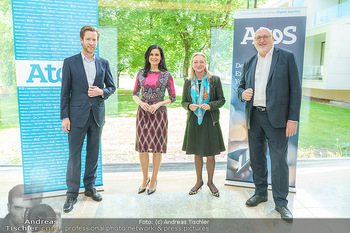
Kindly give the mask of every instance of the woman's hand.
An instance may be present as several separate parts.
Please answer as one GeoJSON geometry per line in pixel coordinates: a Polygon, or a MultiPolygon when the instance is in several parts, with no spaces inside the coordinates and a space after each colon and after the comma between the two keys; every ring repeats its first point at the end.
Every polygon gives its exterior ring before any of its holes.
{"type": "Polygon", "coordinates": [[[140,103],[139,104],[142,109],[146,111],[149,111],[151,106],[144,102],[140,101],[140,103]]]}
{"type": "Polygon", "coordinates": [[[155,113],[157,109],[163,105],[163,102],[159,102],[150,106],[148,111],[153,114],[155,113]]]}
{"type": "Polygon", "coordinates": [[[202,104],[201,106],[200,104],[200,108],[204,110],[210,110],[210,105],[208,104],[202,104]]]}
{"type": "Polygon", "coordinates": [[[197,107],[201,107],[199,105],[195,104],[191,104],[190,103],[189,108],[191,111],[195,111],[199,108],[197,107]]]}

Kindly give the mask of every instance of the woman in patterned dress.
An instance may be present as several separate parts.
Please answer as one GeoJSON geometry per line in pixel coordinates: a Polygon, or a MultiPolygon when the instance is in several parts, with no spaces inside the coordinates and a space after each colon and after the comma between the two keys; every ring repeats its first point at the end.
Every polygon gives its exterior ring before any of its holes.
{"type": "Polygon", "coordinates": [[[193,188],[189,192],[190,195],[196,194],[203,185],[202,173],[203,161],[203,157],[207,157],[206,165],[208,177],[207,184],[213,196],[219,197],[219,191],[215,186],[213,182],[215,163],[215,156],[225,150],[222,134],[219,122],[219,108],[223,106],[225,102],[221,82],[219,76],[211,75],[207,69],[207,62],[204,53],[196,53],[192,56],[191,63],[191,70],[189,78],[185,80],[182,97],[182,106],[188,111],[187,115],[186,128],[182,150],[186,151],[186,154],[194,154],[195,168],[196,169],[197,181],[193,188]]]}
{"type": "Polygon", "coordinates": [[[139,157],[143,176],[143,180],[138,192],[139,194],[145,192],[148,186],[147,194],[150,195],[156,191],[158,173],[161,163],[161,154],[166,153],[167,147],[167,137],[168,119],[166,106],[174,102],[176,98],[173,77],[167,70],[163,51],[161,47],[157,45],[151,45],[147,50],[145,54],[145,62],[144,69],[142,69],[138,72],[133,93],[133,99],[139,106],[137,111],[136,126],[136,143],[135,148],[139,153],[139,157]],[[149,153],[153,153],[153,160],[152,158],[153,170],[151,178],[148,173],[149,167],[149,153]],[[168,91],[169,99],[164,100],[166,90],[168,91]],[[141,99],[138,97],[141,91],[141,99]]]}

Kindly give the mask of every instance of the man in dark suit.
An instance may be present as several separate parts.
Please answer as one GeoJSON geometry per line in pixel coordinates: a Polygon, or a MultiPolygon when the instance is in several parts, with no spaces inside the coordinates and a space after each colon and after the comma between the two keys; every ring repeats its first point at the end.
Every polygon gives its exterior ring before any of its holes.
{"type": "Polygon", "coordinates": [[[67,198],[63,208],[65,212],[70,212],[77,200],[80,186],[81,162],[81,152],[85,136],[87,135],[86,159],[84,179],[85,195],[91,197],[96,201],[101,201],[102,197],[95,188],[96,173],[102,128],[105,122],[105,106],[104,101],[115,91],[115,87],[111,73],[108,61],[95,55],[94,53],[99,39],[99,33],[98,29],[92,26],[84,26],[80,32],[80,41],[82,45],[82,49],[81,53],[65,59],[63,64],[62,73],[61,106],[61,111],[62,127],[63,131],[68,133],[69,151],[69,158],[67,167],[66,182],[68,188],[67,193],[67,198]]]}
{"type": "Polygon", "coordinates": [[[296,134],[299,117],[301,101],[301,84],[295,59],[292,52],[282,49],[274,47],[274,38],[268,28],[261,28],[255,32],[254,43],[258,53],[244,63],[241,80],[238,89],[238,95],[241,100],[246,102],[246,120],[248,131],[248,137],[251,165],[253,172],[253,179],[255,186],[255,194],[247,200],[246,206],[257,206],[259,203],[267,201],[267,189],[268,185],[267,178],[268,174],[266,152],[267,154],[267,143],[270,151],[271,165],[271,178],[273,198],[275,203],[275,208],[281,215],[282,219],[288,222],[292,222],[293,218],[292,214],[287,207],[287,197],[289,190],[289,169],[287,161],[288,137],[296,134]]]}
{"type": "Polygon", "coordinates": [[[16,232],[25,232],[24,228],[25,229],[28,224],[25,224],[26,216],[31,208],[38,206],[41,202],[42,198],[35,198],[31,199],[25,198],[24,191],[24,184],[20,184],[15,186],[9,191],[8,196],[8,202],[7,207],[9,212],[5,217],[0,228],[0,233],[5,233],[5,232],[9,233],[16,232]]]}

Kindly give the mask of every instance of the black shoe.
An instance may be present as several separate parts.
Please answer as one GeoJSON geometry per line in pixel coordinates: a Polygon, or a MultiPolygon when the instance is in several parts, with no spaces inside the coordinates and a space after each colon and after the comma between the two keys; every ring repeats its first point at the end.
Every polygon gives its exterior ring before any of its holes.
{"type": "Polygon", "coordinates": [[[63,207],[64,212],[68,213],[69,212],[73,209],[74,204],[77,202],[77,198],[73,198],[67,197],[65,203],[63,207]]]}
{"type": "Polygon", "coordinates": [[[157,180],[156,182],[155,189],[153,190],[148,189],[147,192],[148,196],[149,195],[153,194],[156,190],[157,184],[157,180]]]}
{"type": "Polygon", "coordinates": [[[189,195],[193,195],[198,193],[198,192],[202,187],[204,183],[202,179],[201,184],[196,190],[192,189],[189,191],[189,195]]]}
{"type": "Polygon", "coordinates": [[[85,196],[91,197],[92,199],[96,201],[100,201],[102,200],[102,196],[97,192],[95,188],[91,188],[93,189],[86,189],[85,192],[85,196]]]}
{"type": "Polygon", "coordinates": [[[269,197],[265,196],[254,195],[248,199],[245,204],[246,204],[246,205],[251,207],[256,206],[260,203],[263,202],[265,202],[269,199],[267,198],[269,197]]]}
{"type": "Polygon", "coordinates": [[[212,191],[208,183],[207,182],[207,186],[208,186],[210,190],[212,195],[216,197],[220,197],[220,195],[219,191],[215,186],[215,185],[213,186],[217,189],[214,191],[212,191]]]}
{"type": "Polygon", "coordinates": [[[283,220],[289,223],[293,222],[293,216],[290,210],[286,207],[276,205],[275,208],[276,211],[280,213],[282,220],[283,220]]]}
{"type": "Polygon", "coordinates": [[[150,179],[149,177],[145,188],[143,189],[142,190],[141,185],[138,190],[138,194],[140,194],[146,191],[147,188],[150,181],[150,179]]]}

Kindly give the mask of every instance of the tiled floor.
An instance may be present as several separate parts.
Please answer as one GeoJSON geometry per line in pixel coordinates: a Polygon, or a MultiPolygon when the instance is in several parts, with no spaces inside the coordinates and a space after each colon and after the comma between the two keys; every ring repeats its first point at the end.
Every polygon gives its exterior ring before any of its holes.
{"type": "MultiPolygon", "coordinates": [[[[126,169],[119,168],[113,171],[113,166],[106,169],[103,177],[104,181],[103,201],[98,203],[82,195],[78,197],[78,202],[74,207],[73,211],[67,214],[61,210],[66,196],[59,196],[46,198],[42,201],[52,206],[57,212],[61,212],[63,218],[279,218],[279,214],[275,211],[271,193],[269,193],[269,201],[252,208],[245,207],[245,202],[253,193],[254,189],[234,186],[224,185],[226,173],[222,165],[215,173],[215,183],[221,194],[219,199],[210,194],[208,187],[204,185],[202,190],[196,195],[189,196],[188,191],[193,186],[195,179],[194,170],[180,171],[161,171],[159,175],[157,190],[155,194],[149,196],[145,194],[136,194],[141,180],[141,173],[129,168],[130,172],[125,172],[126,169]]],[[[289,202],[289,207],[292,211],[295,218],[350,218],[350,210],[346,202],[350,192],[350,159],[341,159],[339,160],[302,160],[298,161],[296,193],[290,193],[288,198],[289,202]]],[[[8,191],[16,184],[22,183],[22,176],[21,167],[11,167],[5,166],[0,168],[1,187],[0,194],[0,216],[4,216],[8,213],[6,208],[8,191]]]]}

